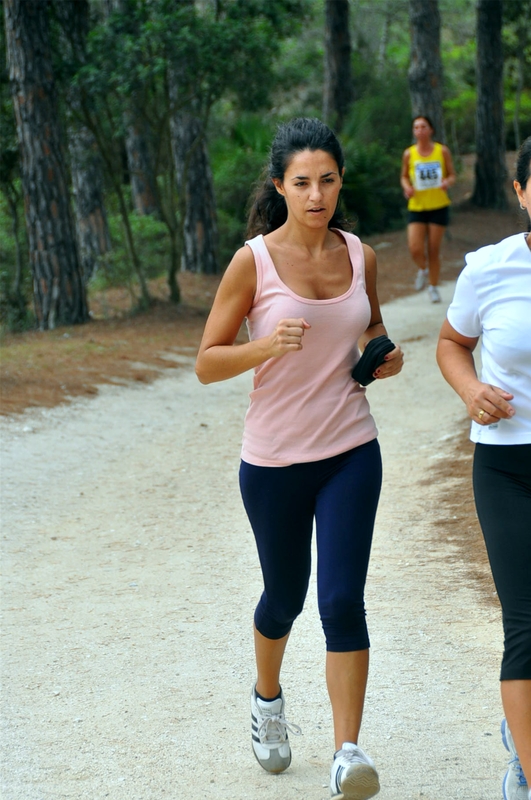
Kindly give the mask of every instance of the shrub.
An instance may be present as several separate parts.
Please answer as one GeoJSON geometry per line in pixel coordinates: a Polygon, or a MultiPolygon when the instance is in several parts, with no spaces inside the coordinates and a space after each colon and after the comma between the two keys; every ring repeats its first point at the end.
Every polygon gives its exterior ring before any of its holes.
{"type": "Polygon", "coordinates": [[[399,180],[400,174],[400,157],[387,152],[383,146],[376,142],[366,145],[353,141],[346,141],[344,147],[346,162],[346,169],[342,193],[342,197],[347,216],[354,216],[357,222],[356,231],[360,234],[369,234],[395,228],[402,227],[405,221],[405,204],[399,180]]]}

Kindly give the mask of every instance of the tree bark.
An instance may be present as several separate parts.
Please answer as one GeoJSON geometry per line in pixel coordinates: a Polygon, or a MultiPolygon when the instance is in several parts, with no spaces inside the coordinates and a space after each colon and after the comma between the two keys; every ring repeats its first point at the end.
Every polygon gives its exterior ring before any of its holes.
{"type": "MultiPolygon", "coordinates": [[[[103,167],[95,138],[88,128],[79,121],[82,117],[82,113],[78,90],[70,87],[67,91],[67,101],[71,113],[68,128],[68,138],[77,234],[84,280],[88,282],[97,268],[99,257],[111,250],[111,242],[104,200],[104,190],[103,167]]],[[[85,47],[86,37],[89,30],[89,7],[88,0],[55,0],[55,10],[63,31],[66,47],[69,47],[73,63],[80,65],[86,62],[85,47]]]]}
{"type": "Polygon", "coordinates": [[[172,110],[170,118],[171,142],[180,206],[181,238],[181,270],[215,275],[219,270],[217,221],[213,181],[205,135],[205,123],[195,105],[193,100],[188,101],[185,107],[180,107],[178,76],[178,69],[172,69],[169,74],[169,88],[172,110]]]}
{"type": "MultiPolygon", "coordinates": [[[[124,115],[125,137],[125,144],[133,204],[137,213],[142,216],[154,214],[158,214],[158,198],[155,173],[150,148],[148,127],[142,117],[141,107],[138,93],[134,90],[128,98],[127,109],[124,115]]],[[[132,5],[132,0],[104,0],[104,11],[107,17],[117,11],[127,23],[130,32],[135,32],[137,28],[132,5]]]]}
{"type": "Polygon", "coordinates": [[[72,124],[69,127],[69,147],[76,217],[76,227],[84,280],[88,282],[96,270],[100,256],[111,250],[111,241],[103,195],[103,176],[101,160],[94,136],[85,126],[72,124]]]}
{"type": "Polygon", "coordinates": [[[58,324],[73,324],[88,321],[88,311],[86,295],[76,241],[73,217],[71,212],[51,62],[47,8],[47,0],[34,0],[30,3],[20,0],[4,0],[8,62],[17,126],[17,132],[22,158],[22,177],[30,258],[33,276],[35,312],[41,329],[53,328],[58,324]]]}
{"type": "Polygon", "coordinates": [[[171,120],[172,146],[179,195],[185,202],[180,205],[184,213],[182,231],[181,269],[198,273],[215,274],[219,271],[217,223],[212,176],[203,128],[202,121],[192,113],[185,111],[173,112],[171,120]]]}
{"type": "Polygon", "coordinates": [[[349,109],[354,99],[354,89],[351,68],[351,45],[349,25],[349,0],[325,0],[325,72],[323,104],[323,116],[326,122],[332,126],[338,133],[342,128],[349,109]]]}
{"type": "Polygon", "coordinates": [[[411,43],[411,57],[408,75],[413,118],[419,115],[427,115],[434,124],[436,140],[444,143],[445,137],[442,98],[443,74],[440,50],[440,16],[437,0],[410,0],[409,4],[411,43]]]}
{"type": "Polygon", "coordinates": [[[505,208],[507,204],[505,185],[507,174],[505,162],[503,96],[502,0],[478,0],[477,7],[477,93],[475,185],[471,201],[475,205],[486,208],[505,208]]]}
{"type": "Polygon", "coordinates": [[[126,117],[126,147],[129,173],[130,177],[132,196],[135,209],[138,214],[144,216],[158,213],[158,206],[154,172],[148,142],[148,133],[139,113],[135,108],[135,99],[134,95],[130,98],[131,108],[126,117]]]}

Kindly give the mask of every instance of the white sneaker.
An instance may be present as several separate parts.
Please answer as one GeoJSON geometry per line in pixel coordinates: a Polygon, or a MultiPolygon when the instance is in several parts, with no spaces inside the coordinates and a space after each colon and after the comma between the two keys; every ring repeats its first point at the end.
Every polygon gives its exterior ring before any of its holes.
{"type": "Polygon", "coordinates": [[[380,789],[379,778],[373,762],[356,744],[346,742],[335,754],[330,776],[330,789],[332,800],[366,800],[376,795],[380,789]]]}
{"type": "Polygon", "coordinates": [[[502,786],[503,796],[504,800],[528,800],[528,796],[529,788],[520,762],[518,756],[510,730],[505,719],[503,719],[501,726],[502,741],[511,756],[508,766],[507,772],[503,780],[502,786]]]}
{"type": "Polygon", "coordinates": [[[420,292],[424,287],[426,283],[428,276],[428,269],[423,270],[419,268],[415,281],[415,289],[420,292]]]}
{"type": "Polygon", "coordinates": [[[291,760],[291,750],[288,738],[288,730],[295,735],[302,735],[300,727],[287,721],[284,716],[285,701],[282,692],[279,699],[271,701],[265,701],[257,697],[255,686],[253,686],[251,696],[252,738],[253,753],[260,764],[269,773],[281,773],[289,767],[291,760]]]}
{"type": "Polygon", "coordinates": [[[433,285],[429,285],[428,288],[428,292],[430,300],[433,303],[437,303],[441,302],[441,297],[437,287],[433,285]]]}

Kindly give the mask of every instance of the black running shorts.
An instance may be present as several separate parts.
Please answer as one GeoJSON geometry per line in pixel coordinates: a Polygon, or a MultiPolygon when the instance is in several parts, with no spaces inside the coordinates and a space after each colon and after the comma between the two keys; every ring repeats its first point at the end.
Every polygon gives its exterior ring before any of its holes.
{"type": "Polygon", "coordinates": [[[449,223],[449,206],[444,206],[446,207],[427,211],[408,211],[408,223],[414,223],[435,224],[443,226],[447,226],[449,223]]]}

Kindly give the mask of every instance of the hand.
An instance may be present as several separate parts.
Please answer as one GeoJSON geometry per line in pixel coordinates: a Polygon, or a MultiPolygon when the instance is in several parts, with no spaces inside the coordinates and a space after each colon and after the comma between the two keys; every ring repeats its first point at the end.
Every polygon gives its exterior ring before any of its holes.
{"type": "Polygon", "coordinates": [[[403,188],[403,190],[404,196],[408,199],[414,196],[415,192],[415,188],[411,185],[409,185],[403,188]]]}
{"type": "Polygon", "coordinates": [[[396,375],[402,370],[404,357],[400,346],[396,346],[394,350],[387,354],[384,361],[375,371],[372,375],[377,379],[384,379],[396,375]]]}
{"type": "Polygon", "coordinates": [[[280,320],[270,337],[269,347],[271,352],[269,357],[281,357],[290,352],[302,350],[302,340],[305,330],[311,327],[302,317],[298,319],[286,319],[280,320]]]}
{"type": "Polygon", "coordinates": [[[449,188],[450,185],[448,179],[444,178],[445,179],[442,179],[440,186],[441,189],[445,191],[449,188]]]}
{"type": "Polygon", "coordinates": [[[468,414],[476,423],[486,426],[496,423],[501,419],[511,418],[515,412],[514,408],[508,401],[512,400],[514,396],[501,388],[477,381],[466,392],[463,398],[467,407],[468,414]]]}

